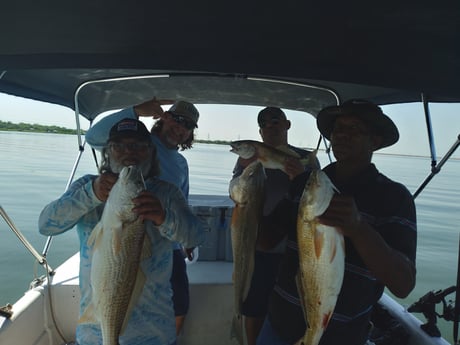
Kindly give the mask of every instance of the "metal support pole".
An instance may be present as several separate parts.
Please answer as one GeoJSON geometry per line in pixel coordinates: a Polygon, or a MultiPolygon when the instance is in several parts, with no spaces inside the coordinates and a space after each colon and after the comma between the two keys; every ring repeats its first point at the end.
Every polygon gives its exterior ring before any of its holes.
{"type": "Polygon", "coordinates": [[[459,134],[456,141],[449,150],[439,163],[433,167],[432,166],[432,171],[430,174],[421,185],[414,194],[415,199],[418,195],[425,187],[437,173],[439,173],[442,167],[460,145],[460,134],[459,134]]]}
{"type": "Polygon", "coordinates": [[[0,214],[4,219],[9,226],[26,248],[36,259],[41,265],[45,266],[49,274],[54,274],[54,272],[51,267],[47,265],[45,257],[39,254],[27,239],[23,236],[21,232],[15,225],[1,205],[0,206],[0,214]]]}

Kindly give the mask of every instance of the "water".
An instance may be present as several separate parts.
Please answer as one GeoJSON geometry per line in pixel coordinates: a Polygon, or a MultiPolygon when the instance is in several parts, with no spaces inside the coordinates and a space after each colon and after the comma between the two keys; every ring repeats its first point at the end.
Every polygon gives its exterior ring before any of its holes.
{"type": "MultiPolygon", "coordinates": [[[[38,251],[42,252],[46,239],[38,233],[37,222],[39,214],[45,204],[59,197],[65,189],[71,169],[77,156],[78,148],[76,136],[55,134],[0,132],[0,155],[2,163],[0,170],[0,204],[7,212],[15,224],[38,251]]],[[[417,286],[407,299],[399,300],[406,307],[429,291],[444,289],[456,283],[460,222],[460,206],[458,199],[460,192],[460,160],[453,160],[446,163],[440,172],[416,199],[418,224],[417,286]]],[[[0,218],[0,273],[2,278],[0,286],[0,306],[16,301],[28,287],[35,275],[43,275],[45,271],[39,266],[3,220],[0,218]]],[[[193,150],[183,151],[190,164],[191,194],[205,194],[228,195],[228,185],[236,158],[225,145],[195,144],[193,150]]],[[[374,161],[380,170],[389,177],[404,184],[413,193],[430,173],[430,159],[421,157],[374,154],[374,161]]],[[[54,238],[47,258],[52,268],[56,267],[70,255],[78,251],[78,241],[76,232],[70,231],[54,238]]],[[[87,148],[82,156],[76,177],[89,173],[96,173],[91,151],[87,148]]],[[[447,340],[452,341],[452,323],[437,322],[447,340]]],[[[319,159],[323,166],[327,163],[327,156],[320,152],[319,159]]],[[[423,315],[414,314],[424,320],[423,315]]],[[[438,314],[443,312],[438,306],[438,314]]],[[[455,297],[451,294],[447,300],[455,297]]]]}

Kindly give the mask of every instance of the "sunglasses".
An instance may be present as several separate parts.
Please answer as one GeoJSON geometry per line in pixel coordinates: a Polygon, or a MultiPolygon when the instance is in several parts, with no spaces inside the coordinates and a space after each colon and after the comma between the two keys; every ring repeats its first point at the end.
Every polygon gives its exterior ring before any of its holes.
{"type": "Polygon", "coordinates": [[[259,127],[262,128],[266,127],[269,124],[273,125],[277,125],[281,123],[281,119],[276,117],[274,117],[270,119],[261,119],[259,122],[259,127]]]}
{"type": "Polygon", "coordinates": [[[191,121],[186,117],[179,115],[177,115],[173,113],[169,113],[171,117],[175,122],[188,130],[192,130],[196,127],[195,123],[191,121]]]}
{"type": "Polygon", "coordinates": [[[113,143],[108,146],[114,151],[117,152],[123,152],[127,150],[137,152],[145,152],[147,149],[151,147],[151,144],[145,143],[126,143],[128,144],[122,143],[113,143]]]}

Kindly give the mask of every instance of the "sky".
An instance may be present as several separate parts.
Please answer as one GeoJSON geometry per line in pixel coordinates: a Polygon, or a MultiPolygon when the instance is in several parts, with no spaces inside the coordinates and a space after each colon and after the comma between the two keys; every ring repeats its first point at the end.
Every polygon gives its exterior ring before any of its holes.
{"type": "MultiPolygon", "coordinates": [[[[245,139],[260,140],[256,118],[262,107],[220,106],[196,104],[200,114],[199,127],[196,132],[196,138],[207,140],[241,140],[245,139]]],[[[411,104],[391,105],[382,107],[384,111],[396,124],[400,133],[400,141],[393,146],[377,151],[383,153],[404,154],[426,156],[430,156],[423,106],[420,102],[411,104]]],[[[47,125],[54,125],[69,128],[76,128],[74,111],[64,107],[0,93],[0,120],[4,121],[32,123],[47,125]]],[[[460,133],[460,103],[453,104],[431,104],[430,108],[438,161],[443,157],[457,140],[460,133]]],[[[292,124],[289,133],[289,143],[295,146],[310,148],[316,147],[319,137],[315,119],[310,115],[303,112],[286,110],[286,115],[292,124]]],[[[89,122],[80,116],[81,127],[86,130],[89,126],[89,122]]],[[[154,120],[147,118],[142,118],[149,129],[154,120]]],[[[460,152],[455,152],[454,157],[460,157],[460,152]]],[[[100,118],[109,114],[100,114],[100,118]]]]}

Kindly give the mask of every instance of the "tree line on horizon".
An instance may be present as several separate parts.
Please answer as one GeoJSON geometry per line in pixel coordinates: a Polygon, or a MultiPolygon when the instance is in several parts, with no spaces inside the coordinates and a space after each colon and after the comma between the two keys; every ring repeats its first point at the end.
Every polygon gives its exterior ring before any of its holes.
{"type": "Polygon", "coordinates": [[[25,123],[21,122],[22,123],[13,123],[9,121],[0,121],[0,131],[7,131],[30,132],[46,133],[69,134],[77,134],[77,130],[53,125],[45,125],[25,123]]]}
{"type": "MultiPolygon", "coordinates": [[[[6,131],[29,132],[44,133],[67,134],[77,134],[77,130],[53,125],[45,125],[25,123],[13,123],[9,121],[4,121],[0,120],[0,131],[6,131]]],[[[194,142],[201,143],[226,144],[225,145],[229,144],[229,141],[219,140],[200,140],[198,139],[194,142]]],[[[82,130],[82,132],[84,135],[86,131],[82,130]]]]}

